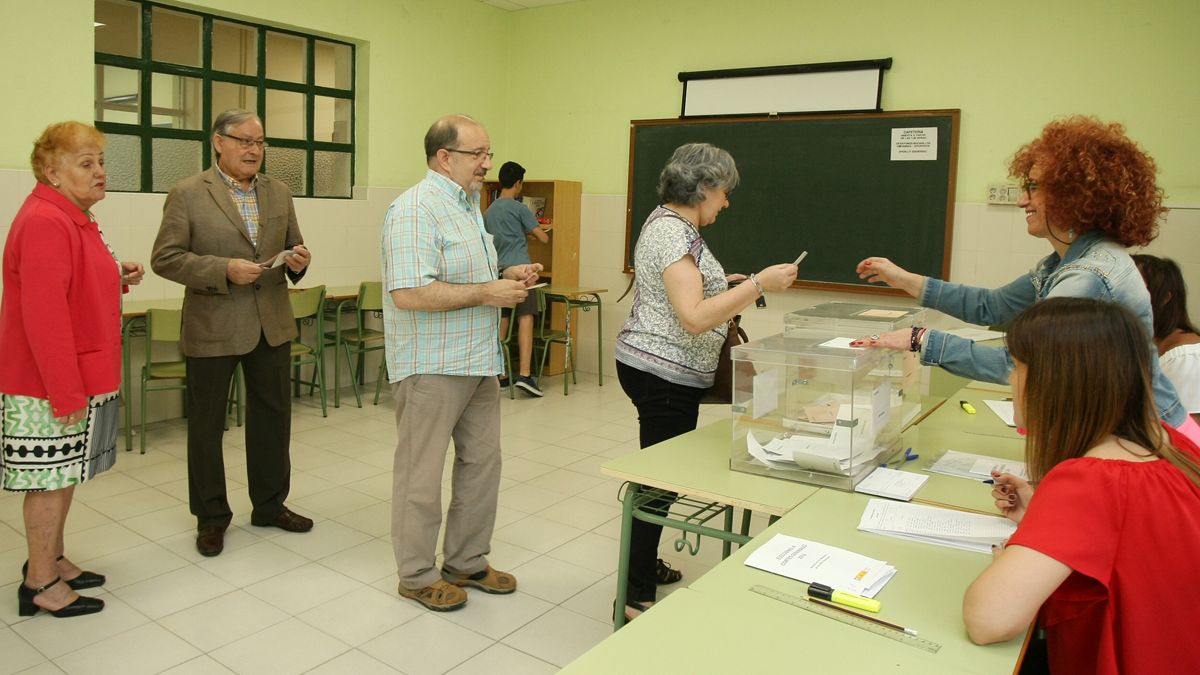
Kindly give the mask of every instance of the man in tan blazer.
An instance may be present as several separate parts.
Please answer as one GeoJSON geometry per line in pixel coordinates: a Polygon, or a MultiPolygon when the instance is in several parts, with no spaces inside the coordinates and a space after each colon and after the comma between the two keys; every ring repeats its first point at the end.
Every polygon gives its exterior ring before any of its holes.
{"type": "Polygon", "coordinates": [[[262,123],[253,112],[229,109],[214,120],[212,141],[217,160],[215,167],[178,183],[169,193],[152,255],[152,267],[158,275],[185,285],[181,347],[187,361],[188,463],[190,510],[198,519],[197,549],[205,556],[219,555],[232,513],[227,499],[222,444],[227,398],[234,369],[240,364],[246,380],[247,415],[245,438],[249,492],[253,507],[251,523],[257,526],[275,526],[291,532],[308,532],[314,523],[283,506],[290,487],[290,342],[297,334],[288,296],[287,277],[298,283],[311,259],[298,227],[290,191],[285,184],[260,173],[265,144],[262,123]],[[283,265],[269,267],[279,253],[288,252],[283,265]]]}

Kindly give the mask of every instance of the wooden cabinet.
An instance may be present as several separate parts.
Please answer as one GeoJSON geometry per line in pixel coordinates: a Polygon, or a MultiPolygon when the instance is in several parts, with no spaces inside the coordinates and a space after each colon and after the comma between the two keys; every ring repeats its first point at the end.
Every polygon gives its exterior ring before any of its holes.
{"type": "MultiPolygon", "coordinates": [[[[550,220],[550,242],[544,245],[532,236],[526,237],[531,260],[544,266],[542,280],[561,286],[577,286],[579,282],[579,252],[582,184],[576,181],[542,180],[525,180],[522,197],[544,199],[544,217],[550,220]]],[[[491,202],[499,197],[500,185],[495,181],[486,181],[481,196],[481,210],[485,212],[491,202]]],[[[553,350],[545,372],[549,374],[559,374],[563,372],[564,354],[559,350],[553,350]]],[[[565,316],[563,306],[555,304],[552,310],[551,322],[555,329],[565,328],[565,316]]],[[[576,322],[572,322],[572,333],[577,331],[576,322]]],[[[573,344],[576,336],[571,335],[573,344]]]]}

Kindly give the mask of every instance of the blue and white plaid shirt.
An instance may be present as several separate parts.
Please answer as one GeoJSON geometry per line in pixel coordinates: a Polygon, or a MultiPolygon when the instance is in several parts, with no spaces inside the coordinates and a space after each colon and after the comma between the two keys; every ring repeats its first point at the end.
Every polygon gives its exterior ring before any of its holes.
{"type": "Polygon", "coordinates": [[[224,173],[218,166],[214,165],[217,173],[222,179],[229,191],[230,195],[242,218],[253,245],[257,247],[259,212],[256,189],[257,183],[257,174],[252,178],[248,190],[243,190],[239,182],[224,173]]]}
{"type": "Polygon", "coordinates": [[[382,230],[382,277],[385,291],[384,312],[386,356],[390,381],[395,382],[414,374],[489,376],[501,373],[502,361],[498,338],[499,310],[494,306],[475,306],[445,311],[398,310],[389,296],[391,290],[423,287],[436,280],[451,284],[478,284],[498,279],[497,255],[492,236],[484,228],[478,194],[471,194],[445,176],[430,170],[422,181],[402,194],[389,207],[382,230]]]}

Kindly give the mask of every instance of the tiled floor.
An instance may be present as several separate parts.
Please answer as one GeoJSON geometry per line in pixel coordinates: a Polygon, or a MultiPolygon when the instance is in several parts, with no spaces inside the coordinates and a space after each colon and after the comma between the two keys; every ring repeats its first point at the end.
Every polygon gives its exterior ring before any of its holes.
{"type": "MultiPolygon", "coordinates": [[[[250,526],[241,428],[226,435],[226,466],[235,516],[222,556],[203,559],[194,548],[195,523],[186,506],[185,422],[168,422],[149,429],[148,454],[122,453],[114,469],[78,488],[67,526],[67,552],[74,560],[109,577],[99,594],[108,604],[101,614],[78,618],[18,617],[14,595],[25,553],[20,495],[0,495],[0,673],[323,673],[489,674],[554,672],[610,634],[619,531],[618,481],[600,475],[600,464],[637,448],[636,414],[613,377],[599,388],[593,375],[583,374],[566,398],[556,377],[544,381],[545,398],[502,398],[504,467],[491,562],[496,568],[514,571],[520,583],[516,595],[496,597],[473,591],[465,609],[441,615],[399,597],[389,533],[392,450],[395,437],[391,401],[360,409],[345,403],[324,419],[309,399],[294,403],[292,445],[293,471],[290,507],[318,521],[313,532],[301,535],[250,526]]],[[[694,559],[663,543],[663,555],[692,580],[719,559],[720,545],[706,541],[694,559]]],[[[702,411],[702,425],[728,409],[702,411]]],[[[449,499],[447,470],[443,502],[449,499]]]]}

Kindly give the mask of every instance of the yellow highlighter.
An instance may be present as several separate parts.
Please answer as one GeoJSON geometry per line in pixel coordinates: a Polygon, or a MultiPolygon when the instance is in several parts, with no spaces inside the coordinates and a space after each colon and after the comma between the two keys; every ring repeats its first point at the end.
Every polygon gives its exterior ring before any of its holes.
{"type": "Polygon", "coordinates": [[[810,583],[808,590],[809,596],[866,611],[876,613],[880,611],[882,605],[879,601],[843,591],[835,590],[831,587],[820,583],[810,583]]]}

